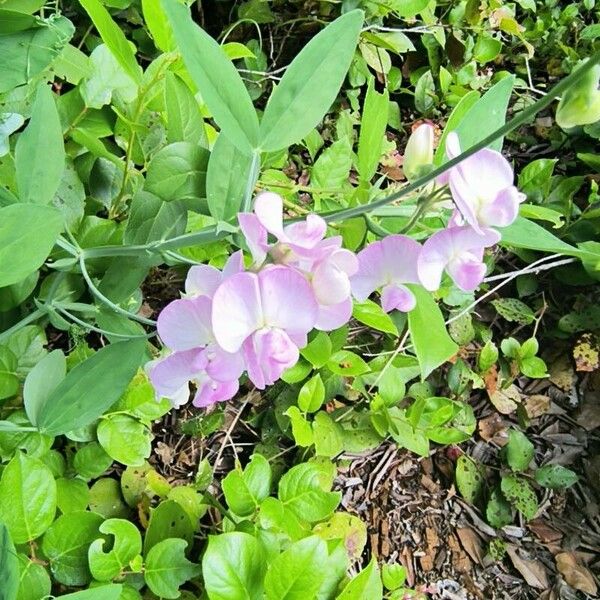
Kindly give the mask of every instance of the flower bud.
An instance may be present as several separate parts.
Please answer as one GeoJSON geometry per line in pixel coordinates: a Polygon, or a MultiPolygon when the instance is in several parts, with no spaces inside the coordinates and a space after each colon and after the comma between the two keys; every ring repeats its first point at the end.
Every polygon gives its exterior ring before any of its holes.
{"type": "Polygon", "coordinates": [[[594,123],[600,119],[600,90],[598,90],[598,85],[600,78],[600,65],[596,65],[590,70],[578,81],[565,92],[559,101],[556,113],[556,120],[559,126],[563,129],[569,129],[575,127],[594,123]]]}
{"type": "Polygon", "coordinates": [[[426,167],[432,164],[433,159],[434,130],[433,126],[425,123],[419,126],[413,132],[409,138],[405,149],[403,166],[404,174],[409,181],[413,182],[426,172],[426,167]]]}

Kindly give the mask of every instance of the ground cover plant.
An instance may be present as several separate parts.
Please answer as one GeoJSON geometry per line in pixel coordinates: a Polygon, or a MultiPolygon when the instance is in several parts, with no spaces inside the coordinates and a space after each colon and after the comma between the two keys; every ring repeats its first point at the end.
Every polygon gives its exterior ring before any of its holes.
{"type": "Polygon", "coordinates": [[[277,0],[0,0],[0,600],[82,599],[351,600],[450,598],[595,598],[600,560],[600,412],[599,213],[600,31],[595,2],[363,0],[288,2],[277,0]]]}

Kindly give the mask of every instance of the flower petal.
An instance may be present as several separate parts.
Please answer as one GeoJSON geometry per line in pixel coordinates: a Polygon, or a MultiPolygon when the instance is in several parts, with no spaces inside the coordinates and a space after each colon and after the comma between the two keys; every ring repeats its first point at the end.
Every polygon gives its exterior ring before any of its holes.
{"type": "Polygon", "coordinates": [[[262,226],[270,233],[280,240],[285,238],[283,227],[283,200],[278,194],[271,192],[262,192],[255,199],[254,208],[254,212],[262,226]]]}
{"type": "Polygon", "coordinates": [[[222,273],[215,267],[208,265],[194,265],[189,270],[185,282],[185,291],[187,296],[207,296],[211,299],[222,280],[222,273]]]}
{"type": "Polygon", "coordinates": [[[212,341],[211,324],[211,299],[205,296],[199,296],[194,298],[185,298],[173,301],[163,309],[158,318],[157,327],[159,335],[166,346],[173,350],[180,351],[201,347],[212,341]]]}
{"type": "Polygon", "coordinates": [[[241,352],[231,353],[224,351],[215,344],[206,348],[206,353],[208,361],[206,368],[207,374],[213,379],[220,382],[225,382],[239,379],[245,369],[244,361],[241,352]]]}
{"type": "Polygon", "coordinates": [[[392,282],[397,283],[419,283],[417,267],[418,257],[422,248],[420,244],[408,236],[400,235],[390,235],[382,240],[382,246],[383,254],[382,258],[384,271],[386,275],[386,283],[392,282]]]}
{"type": "Polygon", "coordinates": [[[485,264],[475,256],[469,253],[464,253],[450,261],[447,267],[448,273],[457,286],[464,291],[473,291],[480,285],[484,278],[486,270],[485,264]]]}
{"type": "Polygon", "coordinates": [[[204,370],[205,362],[202,350],[189,350],[175,353],[154,362],[148,366],[148,375],[158,397],[166,397],[179,407],[189,399],[189,382],[204,370]]]}
{"type": "Polygon", "coordinates": [[[244,271],[244,262],[243,253],[240,249],[231,255],[226,262],[223,268],[222,274],[222,278],[225,279],[237,273],[244,271]]]}
{"type": "Polygon", "coordinates": [[[218,344],[225,350],[232,353],[238,351],[245,339],[262,326],[263,318],[258,278],[256,274],[244,272],[232,276],[223,282],[214,295],[212,309],[212,321],[214,336],[218,344]]]}
{"type": "Polygon", "coordinates": [[[266,257],[268,249],[267,231],[262,225],[256,215],[249,213],[238,213],[238,222],[247,244],[255,264],[262,264],[266,257]]]}
{"type": "Polygon", "coordinates": [[[395,309],[404,312],[409,312],[415,308],[416,304],[416,299],[412,291],[403,285],[388,285],[383,288],[381,296],[382,307],[385,312],[390,312],[395,309]]]}
{"type": "Polygon", "coordinates": [[[237,380],[225,382],[219,382],[212,380],[208,375],[196,381],[197,387],[197,392],[193,400],[192,404],[197,407],[206,407],[216,403],[226,401],[234,397],[239,389],[239,383],[237,380]]]}
{"type": "Polygon", "coordinates": [[[323,218],[314,214],[309,214],[304,221],[291,224],[284,228],[284,232],[288,242],[290,245],[299,246],[303,248],[312,248],[323,239],[326,233],[327,225],[323,218]]]}
{"type": "Polygon", "coordinates": [[[357,254],[359,266],[358,272],[351,279],[351,286],[353,295],[359,302],[363,302],[377,289],[385,283],[385,275],[383,261],[383,248],[381,242],[373,242],[357,254]]]}
{"type": "Polygon", "coordinates": [[[518,191],[516,187],[511,185],[500,192],[493,201],[482,206],[479,217],[482,224],[489,226],[505,227],[513,223],[518,215],[519,209],[519,205],[522,200],[522,194],[518,191]]]}
{"type": "Polygon", "coordinates": [[[430,291],[434,291],[439,288],[444,270],[452,256],[453,252],[453,246],[452,231],[459,228],[449,228],[437,232],[430,237],[424,244],[418,259],[418,274],[423,287],[430,291]]]}
{"type": "Polygon", "coordinates": [[[312,289],[304,276],[294,268],[283,266],[273,266],[264,269],[258,274],[265,326],[279,328],[290,333],[308,333],[314,326],[317,316],[317,304],[312,289]]]}
{"type": "MultiPolygon", "coordinates": [[[[319,308],[315,328],[322,331],[331,331],[340,327],[348,322],[352,314],[353,303],[351,299],[348,298],[338,304],[332,305],[320,305],[319,308]]],[[[300,349],[307,343],[299,345],[300,349]]]]}

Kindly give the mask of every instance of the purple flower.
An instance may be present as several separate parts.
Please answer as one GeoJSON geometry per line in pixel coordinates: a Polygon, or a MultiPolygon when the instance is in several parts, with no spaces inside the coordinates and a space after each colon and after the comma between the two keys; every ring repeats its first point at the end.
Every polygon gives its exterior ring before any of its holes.
{"type": "Polygon", "coordinates": [[[267,266],[257,274],[245,272],[231,276],[220,285],[214,296],[212,308],[212,324],[215,337],[219,345],[227,352],[236,353],[242,349],[249,377],[258,388],[262,389],[279,378],[284,370],[294,365],[299,355],[298,348],[306,345],[308,332],[315,326],[318,314],[318,306],[311,288],[305,277],[293,268],[285,266],[267,266]]]}
{"type": "MultiPolygon", "coordinates": [[[[508,162],[499,152],[485,148],[469,157],[437,179],[437,183],[449,185],[456,206],[462,218],[452,220],[456,224],[462,224],[462,219],[468,224],[478,233],[482,234],[484,228],[493,226],[504,227],[509,225],[518,217],[519,204],[525,199],[525,195],[519,192],[513,184],[514,180],[513,170],[508,162]]],[[[461,153],[458,135],[452,131],[446,138],[446,153],[449,158],[454,158],[461,153]]]]}
{"type": "Polygon", "coordinates": [[[484,278],[486,269],[483,259],[484,249],[497,243],[500,239],[500,234],[492,229],[483,229],[480,235],[475,229],[468,226],[453,226],[439,231],[430,237],[424,244],[418,259],[418,273],[422,284],[428,291],[434,291],[439,288],[443,272],[446,271],[458,287],[465,291],[471,291],[477,288],[484,278]]]}
{"type": "Polygon", "coordinates": [[[358,254],[359,272],[351,278],[351,283],[353,295],[358,301],[363,302],[376,290],[381,289],[382,308],[387,312],[396,309],[407,312],[415,308],[416,300],[413,294],[404,284],[409,283],[420,283],[417,268],[417,261],[422,248],[419,243],[406,236],[400,235],[391,235],[379,241],[373,242],[358,254]]]}
{"type": "Polygon", "coordinates": [[[241,251],[237,251],[229,257],[222,271],[210,265],[195,265],[190,268],[187,275],[185,283],[185,292],[187,297],[204,296],[212,298],[218,286],[228,277],[244,270],[243,255],[241,251]]]}

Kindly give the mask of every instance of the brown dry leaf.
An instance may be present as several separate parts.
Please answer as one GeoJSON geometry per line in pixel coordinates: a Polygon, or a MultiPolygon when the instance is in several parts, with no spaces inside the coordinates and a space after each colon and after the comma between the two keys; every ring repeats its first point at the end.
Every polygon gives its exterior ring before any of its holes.
{"type": "Polygon", "coordinates": [[[567,583],[573,588],[593,596],[597,594],[597,586],[592,575],[588,569],[579,563],[574,553],[570,552],[563,552],[555,556],[556,563],[558,570],[564,578],[567,583]]]}
{"type": "Polygon", "coordinates": [[[498,387],[498,373],[496,365],[492,365],[486,372],[483,376],[485,388],[490,396],[497,391],[498,387]]]}
{"type": "Polygon", "coordinates": [[[563,535],[561,532],[554,528],[547,522],[542,519],[536,519],[529,522],[527,526],[534,534],[538,539],[544,543],[549,543],[556,542],[562,539],[563,535]]]}
{"type": "Polygon", "coordinates": [[[579,425],[588,431],[591,431],[600,426],[600,393],[593,391],[586,391],[584,395],[583,401],[576,415],[576,420],[579,425]]]}
{"type": "Polygon", "coordinates": [[[434,527],[426,527],[425,530],[426,551],[425,555],[420,557],[421,568],[426,572],[431,571],[434,566],[434,561],[437,554],[437,549],[440,545],[440,540],[434,527]]]}
{"type": "Polygon", "coordinates": [[[551,382],[563,391],[566,392],[570,391],[576,380],[575,372],[567,355],[562,353],[555,361],[550,364],[549,371],[549,378],[551,382]]]}
{"type": "Polygon", "coordinates": [[[590,372],[594,371],[600,367],[600,352],[598,346],[598,341],[594,335],[590,333],[584,333],[578,340],[573,350],[573,358],[574,356],[577,371],[581,371],[590,372]]]}
{"type": "Polygon", "coordinates": [[[480,420],[478,424],[479,433],[482,439],[487,442],[493,442],[501,446],[504,446],[508,440],[507,428],[502,417],[497,413],[495,412],[490,415],[480,420]]]}
{"type": "Polygon", "coordinates": [[[469,527],[459,527],[456,531],[459,539],[463,547],[472,560],[479,564],[483,564],[483,553],[481,540],[474,530],[469,527]]]}
{"type": "Polygon", "coordinates": [[[512,383],[507,389],[499,389],[489,395],[491,402],[501,414],[510,414],[516,410],[518,405],[521,401],[520,393],[517,387],[512,383]]]}
{"type": "Polygon", "coordinates": [[[547,413],[550,409],[551,401],[549,396],[541,394],[535,394],[530,396],[525,400],[524,405],[525,410],[529,419],[534,419],[547,413]]]}
{"type": "Polygon", "coordinates": [[[162,442],[158,442],[154,451],[155,454],[159,456],[161,460],[164,465],[170,465],[173,461],[175,457],[175,450],[166,444],[162,442]]]}
{"type": "Polygon", "coordinates": [[[467,555],[463,550],[457,539],[454,535],[450,534],[447,539],[448,545],[451,551],[452,563],[457,572],[462,573],[467,573],[472,571],[472,565],[471,561],[467,555]]]}
{"type": "Polygon", "coordinates": [[[506,550],[514,566],[524,578],[527,584],[538,589],[546,589],[550,586],[546,570],[540,561],[524,558],[519,555],[517,547],[513,545],[507,545],[506,550]]]}

